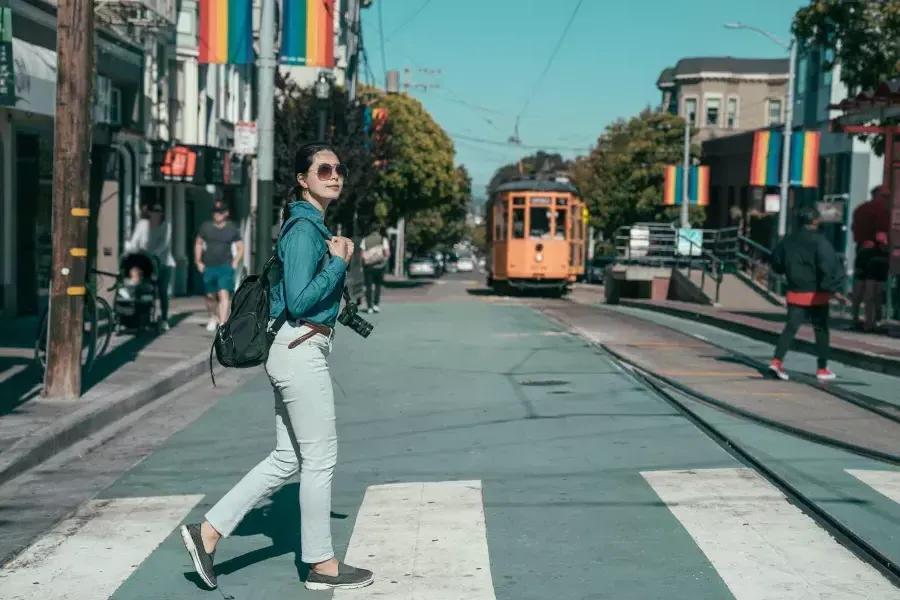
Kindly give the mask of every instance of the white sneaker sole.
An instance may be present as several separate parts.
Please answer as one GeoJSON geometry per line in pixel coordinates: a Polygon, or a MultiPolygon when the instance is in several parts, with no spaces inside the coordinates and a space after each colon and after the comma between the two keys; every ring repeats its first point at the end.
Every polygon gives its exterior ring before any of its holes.
{"type": "Polygon", "coordinates": [[[180,531],[184,546],[192,558],[195,570],[198,575],[210,588],[214,589],[218,586],[207,578],[200,560],[198,551],[186,526],[182,525],[180,531]]]}
{"type": "Polygon", "coordinates": [[[788,373],[781,372],[771,367],[769,367],[769,371],[775,375],[775,376],[784,381],[788,381],[790,377],[786,374],[788,373]]]}
{"type": "Polygon", "coordinates": [[[822,382],[832,381],[836,379],[836,375],[825,376],[821,376],[817,375],[817,379],[822,382]]]}
{"type": "Polygon", "coordinates": [[[362,582],[342,584],[332,584],[306,581],[305,585],[306,589],[314,591],[324,591],[334,589],[356,589],[366,587],[374,583],[374,576],[362,582]]]}

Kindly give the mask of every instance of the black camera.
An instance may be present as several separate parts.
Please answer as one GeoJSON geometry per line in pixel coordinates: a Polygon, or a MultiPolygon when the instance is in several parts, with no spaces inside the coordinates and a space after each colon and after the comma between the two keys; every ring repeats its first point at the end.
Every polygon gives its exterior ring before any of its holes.
{"type": "Polygon", "coordinates": [[[337,317],[338,322],[351,329],[364,338],[368,337],[374,327],[373,325],[358,315],[358,306],[349,298],[349,294],[345,287],[344,296],[346,302],[344,307],[337,317]]]}

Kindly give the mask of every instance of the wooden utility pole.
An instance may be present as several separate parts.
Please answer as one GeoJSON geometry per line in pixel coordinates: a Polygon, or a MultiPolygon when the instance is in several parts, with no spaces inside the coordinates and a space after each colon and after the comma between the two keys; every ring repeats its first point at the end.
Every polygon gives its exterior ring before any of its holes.
{"type": "Polygon", "coordinates": [[[87,267],[87,250],[89,210],[89,176],[90,170],[94,72],[94,20],[92,0],[58,0],[57,51],[58,70],[54,149],[52,231],[52,266],[49,311],[49,328],[44,395],[52,398],[73,399],[80,397],[83,312],[87,267]]]}

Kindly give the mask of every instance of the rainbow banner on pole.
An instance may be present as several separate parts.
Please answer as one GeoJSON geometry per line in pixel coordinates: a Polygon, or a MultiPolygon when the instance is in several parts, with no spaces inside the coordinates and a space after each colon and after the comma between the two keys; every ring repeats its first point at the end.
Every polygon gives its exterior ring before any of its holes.
{"type": "Polygon", "coordinates": [[[199,54],[198,62],[202,64],[252,64],[254,60],[252,28],[252,0],[199,0],[199,30],[198,34],[199,54]]]}
{"type": "MultiPolygon", "coordinates": [[[[689,204],[700,206],[707,206],[709,202],[709,166],[692,166],[690,170],[688,185],[689,204]]],[[[663,205],[668,206],[682,205],[683,166],[665,166],[664,194],[663,205]]]]}
{"type": "Polygon", "coordinates": [[[778,131],[756,131],[754,135],[750,172],[750,186],[778,186],[781,160],[781,154],[783,146],[783,133],[778,131]]]}
{"type": "Polygon", "coordinates": [[[288,65],[330,68],[335,67],[334,46],[334,0],[282,0],[282,31],[279,63],[288,65]]]}
{"type": "Polygon", "coordinates": [[[813,188],[818,186],[818,172],[820,137],[820,132],[815,131],[792,133],[790,155],[789,185],[807,188],[813,188]]]}
{"type": "MultiPolygon", "coordinates": [[[[756,131],[754,135],[750,172],[750,186],[776,187],[780,186],[780,178],[783,142],[783,133],[778,131],[756,131]]],[[[818,186],[818,171],[820,132],[813,131],[792,132],[791,139],[789,173],[789,185],[810,188],[818,186]]]]}

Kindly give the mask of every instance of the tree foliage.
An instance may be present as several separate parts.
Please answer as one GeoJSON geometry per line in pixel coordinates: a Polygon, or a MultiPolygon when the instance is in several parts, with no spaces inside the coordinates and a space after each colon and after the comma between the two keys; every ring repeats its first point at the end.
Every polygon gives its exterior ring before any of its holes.
{"type": "Polygon", "coordinates": [[[560,171],[567,171],[572,164],[557,153],[547,153],[539,150],[537,153],[524,157],[518,162],[505,165],[497,169],[488,185],[488,196],[492,196],[494,189],[503,184],[524,177],[528,177],[536,175],[548,175],[560,171]]]}
{"type": "Polygon", "coordinates": [[[432,250],[449,248],[464,238],[467,232],[466,219],[471,199],[471,178],[464,166],[458,166],[454,173],[454,188],[451,194],[436,206],[423,209],[413,214],[408,220],[406,226],[407,248],[414,252],[424,252],[432,250]]]}
{"type": "Polygon", "coordinates": [[[837,62],[841,65],[840,78],[853,93],[864,90],[873,90],[880,84],[900,74],[900,0],[888,0],[857,2],[850,2],[843,0],[814,0],[811,4],[798,10],[793,20],[792,33],[801,46],[817,46],[834,51],[834,59],[824,66],[830,70],[837,62]]]}
{"type": "Polygon", "coordinates": [[[371,106],[387,108],[389,131],[386,142],[388,148],[385,153],[387,164],[378,174],[371,192],[372,200],[380,204],[388,222],[393,222],[399,217],[406,217],[425,210],[438,207],[455,193],[456,185],[454,162],[454,147],[451,139],[416,99],[404,94],[382,94],[372,89],[365,89],[368,93],[377,96],[371,106]]]}
{"type": "MultiPolygon", "coordinates": [[[[345,235],[351,232],[355,207],[358,214],[360,231],[368,231],[374,224],[375,207],[369,192],[377,181],[378,173],[371,167],[375,160],[374,148],[369,142],[371,136],[362,130],[364,106],[360,102],[349,103],[345,95],[336,90],[326,107],[329,124],[328,139],[335,147],[342,162],[348,166],[349,173],[340,202],[331,205],[326,219],[333,231],[339,223],[344,229],[345,235]]],[[[302,88],[276,71],[274,166],[275,208],[279,210],[283,203],[290,198],[295,186],[293,155],[301,145],[318,140],[318,117],[319,105],[312,88],[302,88]]],[[[277,221],[277,216],[273,216],[273,223],[277,221]]]]}
{"type": "MultiPolygon", "coordinates": [[[[664,170],[666,165],[681,165],[683,161],[683,142],[684,120],[678,116],[646,109],[629,120],[620,119],[608,125],[595,148],[585,157],[579,157],[569,172],[582,198],[588,205],[593,226],[597,227],[607,239],[612,238],[619,227],[641,221],[672,221],[678,218],[680,207],[663,207],[664,170]]],[[[691,224],[698,225],[705,221],[705,209],[691,206],[689,216],[691,224]]],[[[699,148],[692,145],[691,152],[693,157],[699,157],[699,148]]]]}
{"type": "MultiPolygon", "coordinates": [[[[853,2],[842,0],[813,0],[809,6],[798,9],[792,25],[792,33],[801,47],[819,47],[833,52],[833,59],[824,62],[824,69],[830,70],[840,63],[840,79],[848,88],[852,97],[860,92],[873,91],[881,84],[900,75],[900,0],[888,0],[853,2]]],[[[858,135],[861,140],[870,140],[876,155],[882,155],[884,151],[884,136],[858,135]]],[[[881,125],[898,124],[898,118],[884,119],[881,125]]]]}

